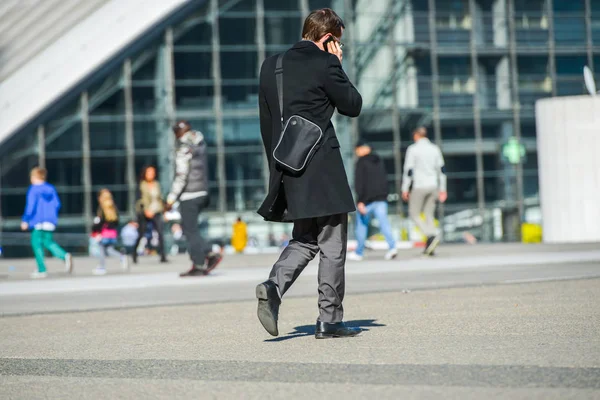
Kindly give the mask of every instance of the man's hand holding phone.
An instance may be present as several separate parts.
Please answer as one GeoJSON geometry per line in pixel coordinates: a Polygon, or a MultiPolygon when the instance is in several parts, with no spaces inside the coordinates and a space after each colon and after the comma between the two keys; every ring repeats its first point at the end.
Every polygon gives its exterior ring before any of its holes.
{"type": "Polygon", "coordinates": [[[334,37],[330,36],[329,38],[325,40],[323,44],[325,51],[336,56],[337,56],[341,64],[343,57],[343,52],[341,47],[339,43],[334,37]]]}

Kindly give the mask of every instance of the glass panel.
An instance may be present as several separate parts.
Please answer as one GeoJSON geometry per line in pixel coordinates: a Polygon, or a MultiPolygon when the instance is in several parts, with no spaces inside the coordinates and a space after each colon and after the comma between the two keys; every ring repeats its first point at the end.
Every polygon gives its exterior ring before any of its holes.
{"type": "Polygon", "coordinates": [[[211,79],[212,55],[210,52],[182,52],[176,51],[174,54],[174,62],[175,78],[176,80],[193,79],[211,79]]]}
{"type": "Polygon", "coordinates": [[[90,146],[91,152],[93,155],[96,151],[109,150],[124,150],[125,146],[125,123],[122,121],[112,121],[108,122],[89,122],[90,130],[90,146]]]}
{"type": "Polygon", "coordinates": [[[224,105],[224,109],[256,109],[258,106],[258,84],[251,84],[247,85],[222,86],[222,90],[224,105]]]}
{"type": "Polygon", "coordinates": [[[55,186],[74,187],[82,187],[82,171],[83,165],[81,157],[73,158],[62,158],[47,158],[46,162],[46,166],[49,172],[49,182],[53,183],[55,186]]]}
{"type": "Polygon", "coordinates": [[[260,133],[260,126],[258,118],[242,119],[232,119],[225,119],[223,123],[224,125],[224,132],[225,144],[228,146],[239,146],[251,144],[253,145],[262,144],[260,133]]]}
{"type": "Polygon", "coordinates": [[[106,185],[121,185],[126,184],[125,176],[126,166],[126,161],[124,157],[93,157],[91,160],[91,169],[92,183],[94,187],[106,185]]]}
{"type": "MultiPolygon", "coordinates": [[[[134,114],[151,114],[156,111],[157,103],[156,95],[157,97],[156,89],[153,87],[138,87],[134,86],[132,89],[132,96],[133,110],[134,114]]],[[[161,102],[164,99],[160,99],[161,102]]]]}
{"type": "Polygon", "coordinates": [[[267,45],[278,44],[282,44],[291,45],[301,40],[302,26],[302,22],[300,17],[284,18],[279,17],[277,18],[265,18],[265,36],[267,45]]]}
{"type": "Polygon", "coordinates": [[[256,51],[238,51],[234,52],[228,51],[223,51],[221,54],[221,73],[223,79],[257,79],[258,63],[258,57],[256,51]]]}
{"type": "Polygon", "coordinates": [[[277,11],[298,11],[299,3],[297,0],[264,0],[264,7],[266,11],[274,10],[277,11]]]}
{"type": "Polygon", "coordinates": [[[211,82],[206,85],[189,85],[176,82],[175,95],[175,101],[178,112],[186,111],[209,110],[213,108],[214,100],[214,88],[211,82]]]}
{"type": "Polygon", "coordinates": [[[583,13],[572,13],[568,14],[555,14],[554,21],[554,29],[555,41],[557,46],[576,46],[584,48],[586,41],[586,31],[584,15],[583,13]]]}
{"type": "Polygon", "coordinates": [[[447,182],[448,197],[447,204],[450,205],[456,205],[467,206],[470,202],[474,208],[477,201],[477,193],[476,178],[452,178],[448,177],[447,182]]]}
{"type": "Polygon", "coordinates": [[[212,29],[210,24],[203,22],[193,26],[187,30],[182,34],[175,38],[175,46],[186,45],[203,45],[210,46],[212,39],[212,29]]]}
{"type": "Polygon", "coordinates": [[[134,141],[136,152],[140,149],[156,149],[159,137],[161,137],[161,132],[158,131],[158,123],[154,120],[146,119],[142,120],[136,119],[134,122],[134,141]]]}
{"type": "Polygon", "coordinates": [[[220,18],[219,22],[220,44],[223,45],[231,45],[256,44],[256,21],[255,16],[251,18],[220,18]]]}

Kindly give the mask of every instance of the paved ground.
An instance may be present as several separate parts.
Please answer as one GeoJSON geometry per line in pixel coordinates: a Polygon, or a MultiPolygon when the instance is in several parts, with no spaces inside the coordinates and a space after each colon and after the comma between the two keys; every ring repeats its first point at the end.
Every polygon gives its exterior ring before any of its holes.
{"type": "Polygon", "coordinates": [[[281,308],[280,338],[270,338],[256,320],[252,288],[268,270],[269,255],[246,258],[247,266],[240,265],[241,258],[232,257],[215,278],[187,281],[177,279],[174,271],[184,267],[179,261],[165,269],[150,270],[102,277],[86,277],[85,261],[77,277],[30,282],[10,274],[0,284],[0,307],[5,317],[0,318],[0,399],[56,398],[223,398],[230,399],[331,397],[340,398],[437,398],[464,399],[497,398],[534,399],[600,398],[600,249],[592,245],[556,247],[500,246],[455,247],[444,249],[435,260],[423,260],[408,252],[395,262],[387,263],[378,260],[348,265],[347,321],[366,330],[359,337],[346,340],[316,341],[313,336],[316,307],[314,265],[301,277],[281,308]],[[138,280],[147,284],[135,287],[138,280]]]}

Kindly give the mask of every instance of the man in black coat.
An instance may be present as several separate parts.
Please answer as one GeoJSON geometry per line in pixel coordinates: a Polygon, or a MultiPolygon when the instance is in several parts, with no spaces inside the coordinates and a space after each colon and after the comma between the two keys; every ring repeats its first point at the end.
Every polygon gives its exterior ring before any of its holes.
{"type": "Polygon", "coordinates": [[[274,336],[278,335],[277,322],[279,305],[282,297],[309,262],[320,252],[319,274],[319,316],[316,329],[316,338],[355,336],[360,331],[343,325],[343,301],[345,286],[344,272],[347,241],[347,214],[356,210],[343,164],[339,144],[331,119],[336,108],[340,114],[352,117],[358,116],[362,106],[362,98],[342,69],[342,36],[345,25],[332,9],[320,9],[311,13],[305,20],[301,41],[286,52],[283,58],[283,115],[280,115],[275,71],[278,55],[266,59],[261,67],[259,100],[261,133],[270,169],[269,193],[258,211],[267,221],[294,222],[293,238],[272,269],[269,280],[257,286],[258,316],[265,329],[274,336]],[[301,174],[289,174],[281,171],[273,159],[273,152],[280,138],[282,123],[293,115],[297,115],[314,123],[323,131],[323,136],[314,155],[301,174]]]}

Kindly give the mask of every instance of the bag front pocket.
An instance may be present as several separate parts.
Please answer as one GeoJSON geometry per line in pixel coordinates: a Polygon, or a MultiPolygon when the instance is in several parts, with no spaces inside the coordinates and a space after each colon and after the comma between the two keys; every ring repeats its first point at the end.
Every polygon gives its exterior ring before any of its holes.
{"type": "Polygon", "coordinates": [[[282,132],[278,143],[273,152],[273,157],[281,169],[296,174],[303,171],[318,148],[323,136],[321,128],[312,122],[298,115],[294,115],[288,119],[282,132]]]}

